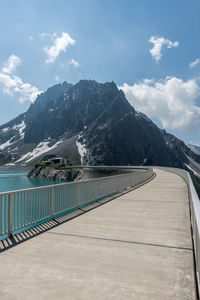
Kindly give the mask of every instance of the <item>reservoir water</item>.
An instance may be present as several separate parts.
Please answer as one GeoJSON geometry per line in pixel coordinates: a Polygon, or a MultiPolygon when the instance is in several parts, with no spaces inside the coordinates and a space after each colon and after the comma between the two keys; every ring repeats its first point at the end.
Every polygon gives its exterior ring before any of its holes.
{"type": "Polygon", "coordinates": [[[28,173],[27,172],[17,171],[0,171],[0,193],[3,192],[30,188],[42,186],[51,185],[61,183],[57,181],[42,180],[38,179],[29,179],[27,176],[28,173]]]}
{"type": "MultiPolygon", "coordinates": [[[[35,179],[29,179],[27,176],[27,172],[17,171],[0,171],[0,193],[22,190],[31,188],[51,185],[55,185],[54,189],[40,189],[24,191],[20,191],[16,193],[11,194],[11,200],[12,232],[19,232],[25,228],[30,228],[31,224],[35,224],[50,217],[51,213],[51,206],[52,192],[53,190],[54,206],[55,213],[58,205],[66,205],[66,196],[67,194],[65,186],[59,189],[57,185],[59,183],[63,183],[65,182],[43,180],[35,179]]],[[[0,194],[0,240],[6,237],[6,233],[8,231],[9,221],[8,223],[9,200],[8,195],[0,194]]]]}

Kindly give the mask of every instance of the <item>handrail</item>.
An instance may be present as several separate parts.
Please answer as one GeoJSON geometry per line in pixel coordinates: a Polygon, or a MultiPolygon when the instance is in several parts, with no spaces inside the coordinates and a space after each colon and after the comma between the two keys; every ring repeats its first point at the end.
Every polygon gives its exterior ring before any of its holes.
{"type": "MultiPolygon", "coordinates": [[[[48,187],[55,187],[55,184],[51,184],[53,185],[43,186],[42,186],[31,188],[17,190],[13,190],[8,192],[0,192],[0,196],[9,193],[15,193],[21,191],[26,192],[24,191],[39,190],[48,187]]],[[[78,182],[87,182],[90,181],[90,182],[94,180],[95,181],[96,179],[101,180],[105,179],[106,178],[110,178],[125,175],[129,175],[127,174],[118,174],[120,175],[115,175],[103,177],[87,179],[85,179],[78,182]]],[[[145,171],[152,170],[154,170],[151,167],[147,168],[131,167],[127,167],[127,169],[131,169],[133,170],[137,169],[141,169],[144,171],[142,172],[137,172],[137,175],[139,175],[145,171]]],[[[62,183],[56,184],[57,188],[59,186],[65,185],[76,184],[77,182],[66,182],[62,183]]],[[[98,167],[92,166],[88,168],[94,169],[98,167]]],[[[117,167],[120,169],[125,169],[125,167],[117,167]]],[[[111,167],[107,167],[105,166],[103,167],[108,169],[111,167]]],[[[85,167],[83,168],[87,168],[89,167],[85,167]]]]}
{"type": "Polygon", "coordinates": [[[194,256],[195,262],[196,278],[197,282],[198,296],[200,293],[200,201],[189,172],[185,170],[176,168],[160,167],[155,167],[155,168],[167,171],[173,173],[180,176],[184,179],[187,184],[188,188],[188,193],[190,205],[190,217],[192,232],[192,236],[194,247],[194,256]]]}
{"type": "MultiPolygon", "coordinates": [[[[146,181],[153,177],[153,168],[143,168],[141,172],[131,172],[126,174],[103,177],[75,182],[64,183],[33,188],[0,193],[0,239],[11,236],[11,235],[48,221],[61,215],[104,198],[131,187],[133,187],[146,181]]],[[[132,169],[136,169],[133,166],[132,169]]]]}

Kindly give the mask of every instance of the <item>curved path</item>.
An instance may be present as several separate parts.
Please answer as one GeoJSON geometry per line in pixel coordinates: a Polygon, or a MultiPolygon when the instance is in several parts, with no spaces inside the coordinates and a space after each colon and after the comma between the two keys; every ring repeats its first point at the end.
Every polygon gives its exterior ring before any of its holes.
{"type": "Polygon", "coordinates": [[[27,241],[0,254],[0,299],[10,300],[15,299],[60,299],[86,300],[100,299],[131,300],[150,299],[154,300],[169,299],[183,300],[196,299],[193,257],[193,247],[191,239],[187,185],[180,176],[160,170],[155,170],[157,176],[153,180],[146,184],[76,218],[27,241]]]}

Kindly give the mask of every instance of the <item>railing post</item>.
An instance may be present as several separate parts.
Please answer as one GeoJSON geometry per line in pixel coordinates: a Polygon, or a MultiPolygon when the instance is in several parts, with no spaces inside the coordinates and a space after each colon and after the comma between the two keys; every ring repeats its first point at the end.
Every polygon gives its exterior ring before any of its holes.
{"type": "Polygon", "coordinates": [[[77,181],[76,186],[76,207],[79,208],[80,204],[80,197],[79,188],[79,184],[77,181]]]}
{"type": "Polygon", "coordinates": [[[8,195],[8,237],[10,238],[12,234],[12,198],[10,192],[8,195]]]}
{"type": "MultiPolygon", "coordinates": [[[[0,236],[2,236],[5,232],[9,237],[12,235],[12,231],[25,227],[25,225],[37,223],[41,218],[44,219],[44,213],[48,212],[48,218],[52,220],[57,213],[60,213],[61,209],[60,204],[63,200],[57,196],[63,196],[63,185],[59,185],[48,187],[48,193],[43,194],[44,188],[36,188],[20,190],[15,193],[15,192],[0,193],[0,210],[4,209],[5,218],[0,222],[0,236]],[[45,200],[46,194],[48,197],[48,205],[45,200]],[[5,206],[4,203],[4,198],[5,200],[5,206]],[[61,193],[59,190],[60,187],[61,193]]],[[[129,175],[119,175],[97,179],[94,181],[89,182],[89,180],[84,182],[66,183],[70,190],[73,185],[73,209],[75,205],[78,208],[88,200],[83,198],[86,196],[85,189],[89,186],[93,191],[93,195],[91,195],[92,191],[88,196],[92,202],[93,198],[95,202],[101,197],[112,193],[121,191],[129,186],[129,175]],[[90,186],[94,184],[94,188],[90,186]]],[[[194,219],[193,224],[196,219],[195,206],[194,209],[194,219]]],[[[133,178],[136,177],[133,181],[133,186],[137,176],[136,172],[133,178]]],[[[194,226],[194,235],[196,232],[194,226]]],[[[198,249],[200,248],[200,244],[198,244],[198,249]]],[[[148,176],[144,176],[143,180],[148,176]]]]}
{"type": "Polygon", "coordinates": [[[51,206],[50,204],[51,211],[51,220],[53,220],[54,210],[54,189],[55,188],[51,187],[51,206]]]}

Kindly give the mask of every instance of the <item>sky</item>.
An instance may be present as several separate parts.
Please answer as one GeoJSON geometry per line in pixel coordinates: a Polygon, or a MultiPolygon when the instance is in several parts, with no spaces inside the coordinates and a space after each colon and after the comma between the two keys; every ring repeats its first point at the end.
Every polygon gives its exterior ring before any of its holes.
{"type": "Polygon", "coordinates": [[[154,121],[160,127],[189,143],[200,145],[200,17],[200,0],[170,0],[166,1],[150,0],[59,0],[55,1],[51,0],[0,0],[0,7],[0,125],[8,121],[27,110],[30,104],[34,102],[38,94],[57,83],[65,81],[75,84],[81,79],[93,79],[99,82],[114,81],[124,92],[128,100],[135,109],[144,113],[154,121]]]}

